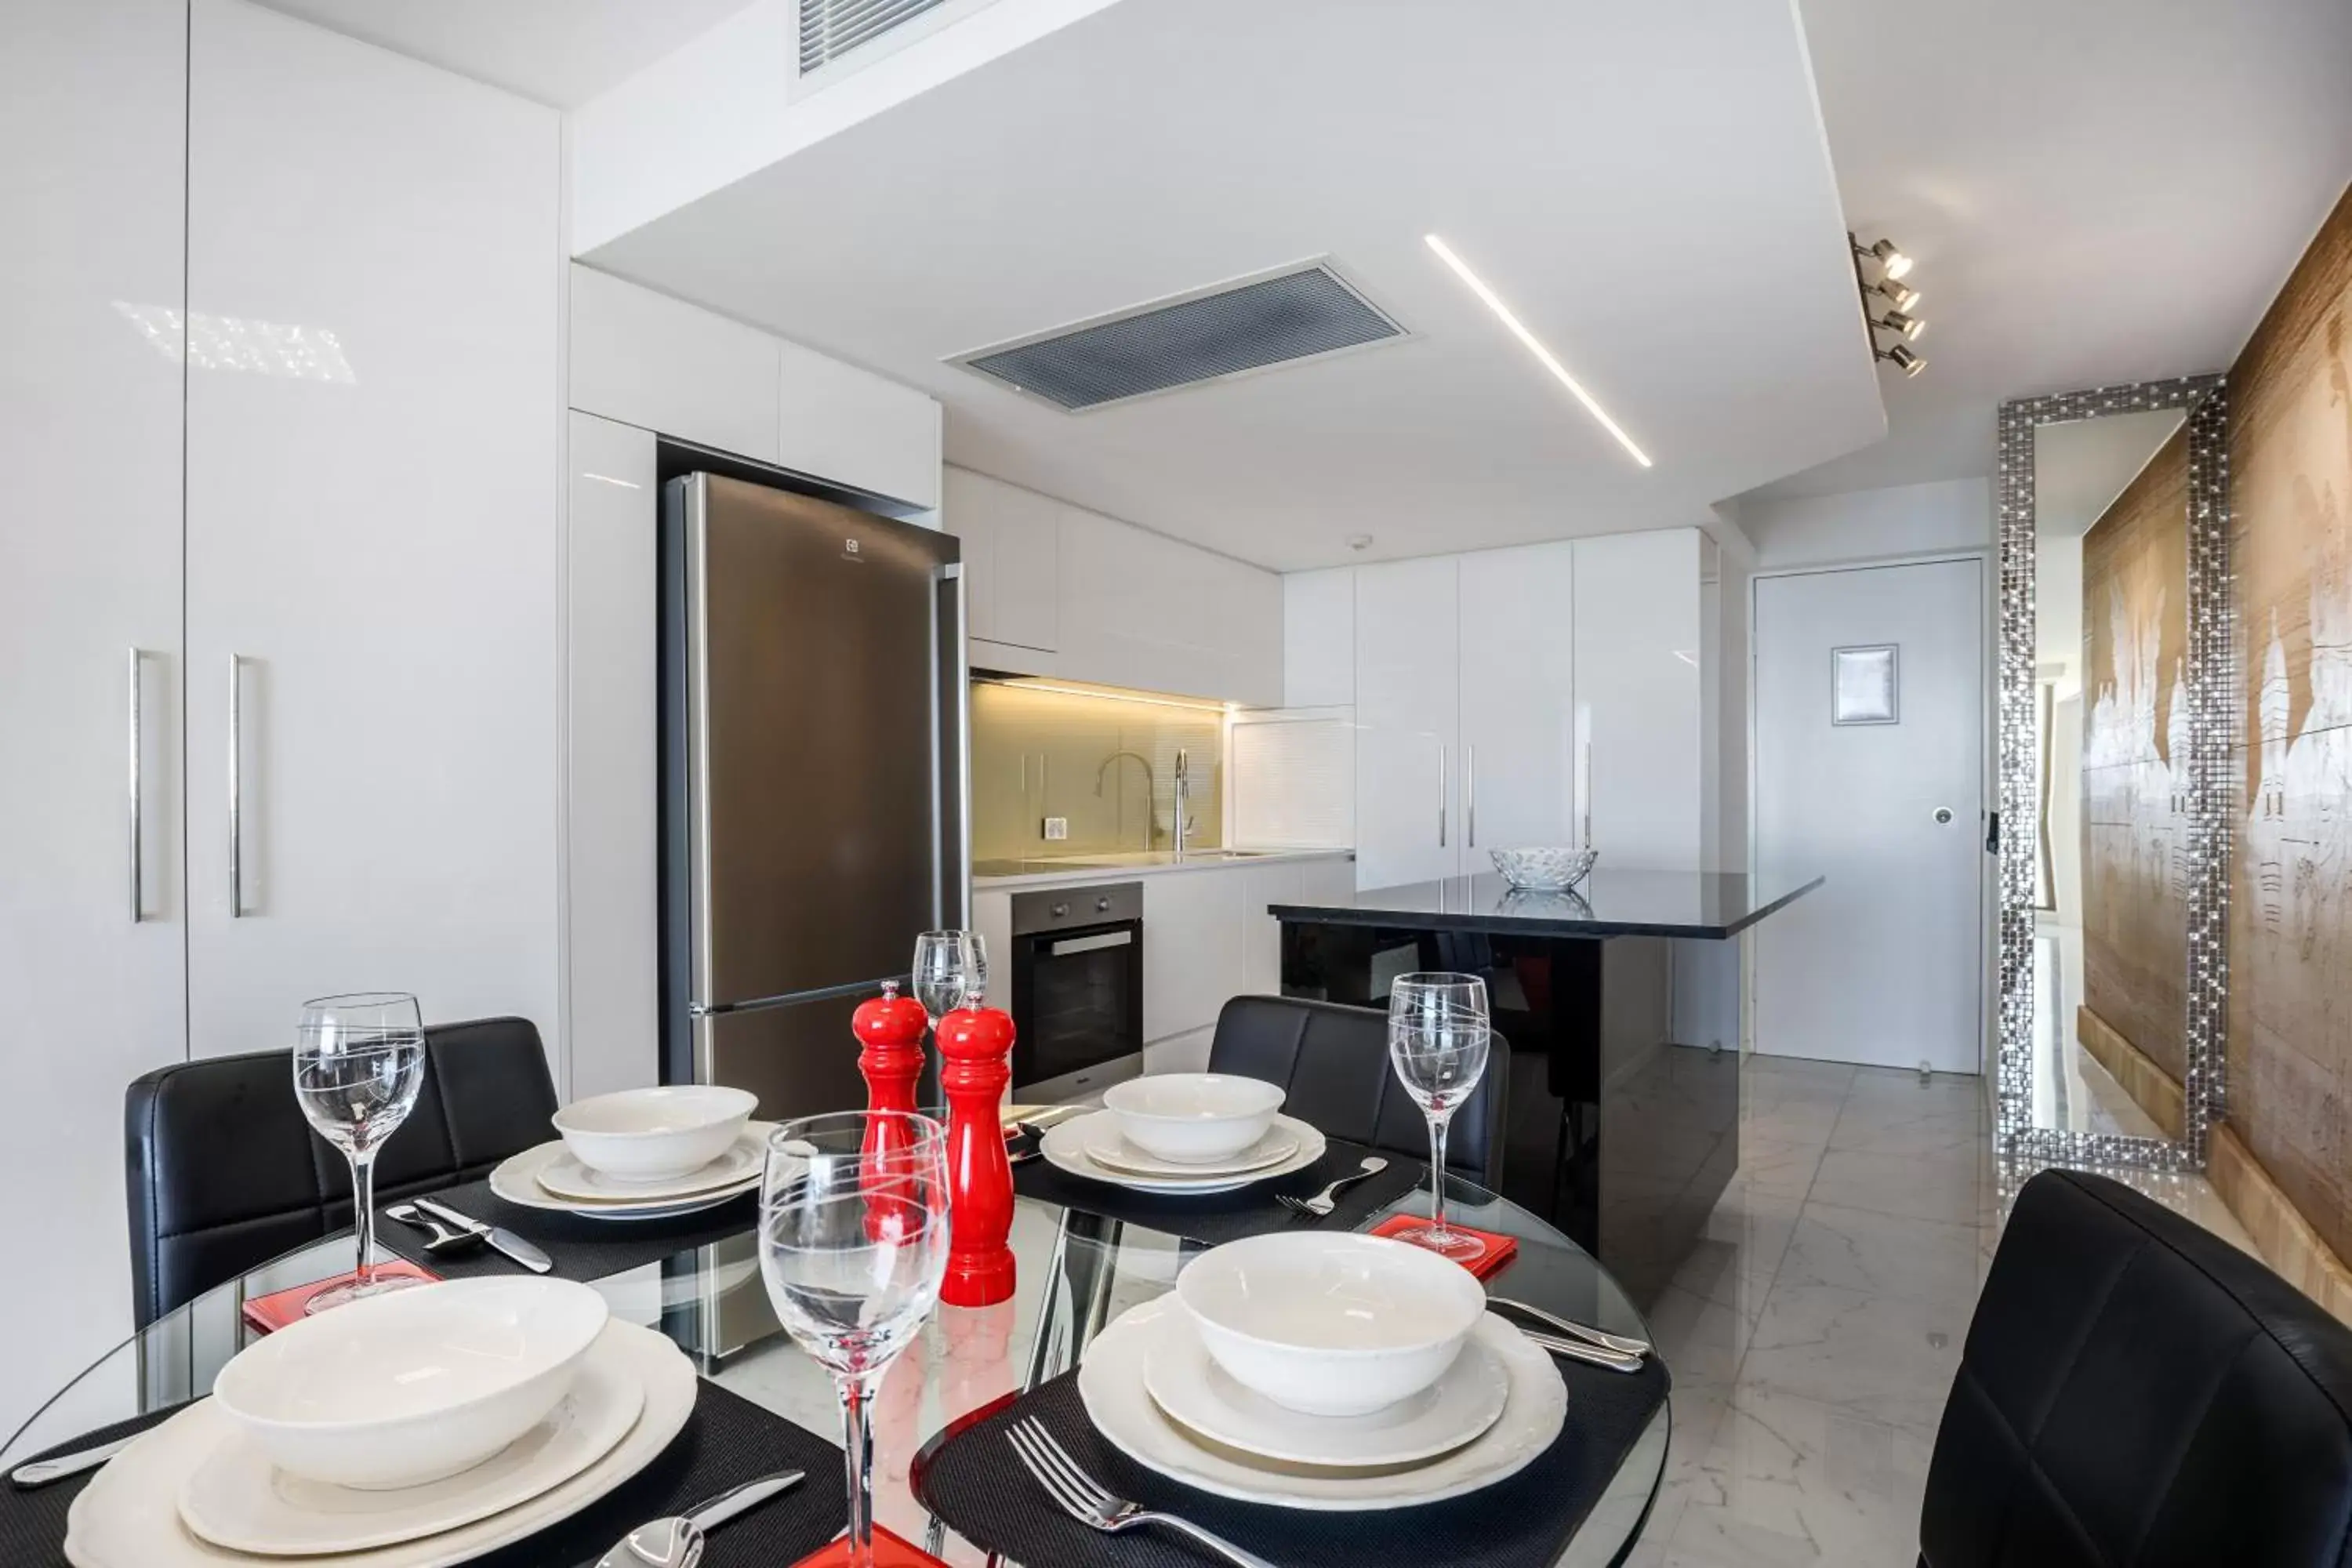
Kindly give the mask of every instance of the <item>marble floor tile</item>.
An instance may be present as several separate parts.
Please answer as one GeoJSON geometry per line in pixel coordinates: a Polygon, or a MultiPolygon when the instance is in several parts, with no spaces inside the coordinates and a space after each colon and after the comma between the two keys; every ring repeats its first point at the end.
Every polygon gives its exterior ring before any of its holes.
{"type": "Polygon", "coordinates": [[[1932,1429],[1941,1416],[1974,1303],[1973,1291],[1942,1303],[1904,1300],[1839,1286],[1776,1281],[1738,1371],[1738,1391],[1756,1389],[1803,1398],[1884,1424],[1932,1429]]]}
{"type": "Polygon", "coordinates": [[[1916,1525],[1934,1433],[1875,1421],[1832,1406],[1755,1388],[1737,1392],[1718,1427],[1715,1443],[1676,1517],[1665,1560],[1706,1563],[1906,1563],[1916,1556],[1916,1525]]]}
{"type": "Polygon", "coordinates": [[[1808,1194],[1808,1201],[1899,1215],[1961,1224],[1977,1222],[1987,1151],[1964,1149],[1915,1153],[1832,1149],[1824,1152],[1808,1194]]]}
{"type": "Polygon", "coordinates": [[[1662,1289],[1646,1317],[1652,1339],[1677,1384],[1729,1386],[1738,1375],[1756,1323],[1732,1307],[1671,1283],[1662,1289]]]}
{"type": "Polygon", "coordinates": [[[1824,1142],[1743,1127],[1740,1141],[1740,1179],[1752,1190],[1769,1193],[1794,1201],[1802,1199],[1811,1185],[1827,1146],[1824,1142]]]}
{"type": "Polygon", "coordinates": [[[1677,1271],[1674,1283],[1690,1293],[1737,1310],[1752,1323],[1759,1314],[1801,1210],[1801,1199],[1751,1188],[1741,1178],[1727,1191],[1709,1217],[1692,1253],[1677,1271]]]}
{"type": "Polygon", "coordinates": [[[1844,1207],[1816,1201],[1803,1206],[1775,1276],[1775,1287],[1832,1286],[1893,1300],[1930,1303],[1972,1303],[1980,1280],[1981,1231],[1977,1223],[1950,1223],[1844,1207]]]}
{"type": "Polygon", "coordinates": [[[1906,1156],[1956,1154],[1976,1157],[1990,1144],[1990,1128],[1979,1107],[1965,1106],[1874,1104],[1850,1096],[1828,1138],[1828,1150],[1893,1153],[1906,1156]]]}

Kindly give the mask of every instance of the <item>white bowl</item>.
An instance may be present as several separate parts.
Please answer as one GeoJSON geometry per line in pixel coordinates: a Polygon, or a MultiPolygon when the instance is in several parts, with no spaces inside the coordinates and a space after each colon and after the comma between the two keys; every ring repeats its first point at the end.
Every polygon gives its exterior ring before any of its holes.
{"type": "Polygon", "coordinates": [[[1287,1409],[1318,1416],[1360,1416],[1415,1394],[1444,1375],[1486,1310],[1485,1289],[1462,1266],[1404,1242],[1359,1234],[1272,1233],[1216,1247],[1195,1258],[1178,1278],[1176,1292],[1211,1356],[1239,1383],[1287,1409]]]}
{"type": "Polygon", "coordinates": [[[1176,1073],[1147,1076],[1115,1084],[1103,1094],[1104,1105],[1116,1115],[1123,1138],[1160,1159],[1182,1163],[1209,1164],[1235,1156],[1263,1138],[1286,1096],[1282,1087],[1253,1078],[1213,1073],[1176,1073]]]}
{"type": "Polygon", "coordinates": [[[220,1371],[213,1393],[217,1406],[252,1434],[275,1466],[295,1476],[369,1491],[415,1486],[454,1475],[488,1458],[539,1423],[570,1390],[581,1360],[605,1326],[610,1310],[604,1297],[584,1285],[551,1279],[481,1279],[444,1282],[358,1300],[268,1334],[236,1356],[220,1371]]]}
{"type": "Polygon", "coordinates": [[[757,1097],[747,1090],[711,1085],[683,1085],[618,1091],[573,1101],[551,1118],[569,1151],[583,1166],[620,1180],[651,1182],[682,1176],[718,1158],[736,1142],[757,1106],[757,1097]]]}

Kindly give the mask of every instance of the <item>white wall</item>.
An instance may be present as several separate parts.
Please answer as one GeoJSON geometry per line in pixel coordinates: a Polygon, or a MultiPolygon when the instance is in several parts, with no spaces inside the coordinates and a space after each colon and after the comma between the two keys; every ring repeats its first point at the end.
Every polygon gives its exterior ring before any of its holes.
{"type": "Polygon", "coordinates": [[[1995,510],[1990,479],[1974,478],[1804,498],[1748,500],[1738,506],[1738,522],[1756,546],[1756,565],[1761,569],[1895,557],[1990,547],[1994,542],[1995,510]]]}

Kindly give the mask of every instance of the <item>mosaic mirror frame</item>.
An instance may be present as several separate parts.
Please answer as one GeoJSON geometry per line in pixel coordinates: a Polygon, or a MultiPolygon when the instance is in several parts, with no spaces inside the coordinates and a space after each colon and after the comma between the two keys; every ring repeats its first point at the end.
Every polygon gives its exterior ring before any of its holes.
{"type": "Polygon", "coordinates": [[[2222,375],[2205,374],[2004,402],[1998,412],[1999,556],[1998,795],[2002,825],[1999,858],[1998,1147],[2004,1156],[2041,1163],[2194,1171],[2204,1167],[2210,1130],[2224,1105],[2229,816],[2233,793],[2230,772],[2237,714],[2234,612],[2230,581],[2226,393],[2222,375]],[[2042,426],[2165,408],[2186,409],[2189,482],[2186,691],[2190,765],[2185,1054],[2181,1135],[2178,1141],[2039,1127],[2032,1122],[2036,866],[2042,737],[2037,677],[2035,435],[2042,426]]]}

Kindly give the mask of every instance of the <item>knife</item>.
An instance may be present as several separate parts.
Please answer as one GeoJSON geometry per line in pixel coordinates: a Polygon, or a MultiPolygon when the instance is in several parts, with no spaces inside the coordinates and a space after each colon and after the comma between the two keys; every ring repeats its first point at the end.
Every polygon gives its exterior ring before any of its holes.
{"type": "Polygon", "coordinates": [[[552,1261],[544,1251],[506,1227],[484,1224],[430,1198],[412,1199],[416,1206],[448,1224],[482,1237],[490,1247],[534,1273],[544,1274],[552,1270],[552,1261]]]}

